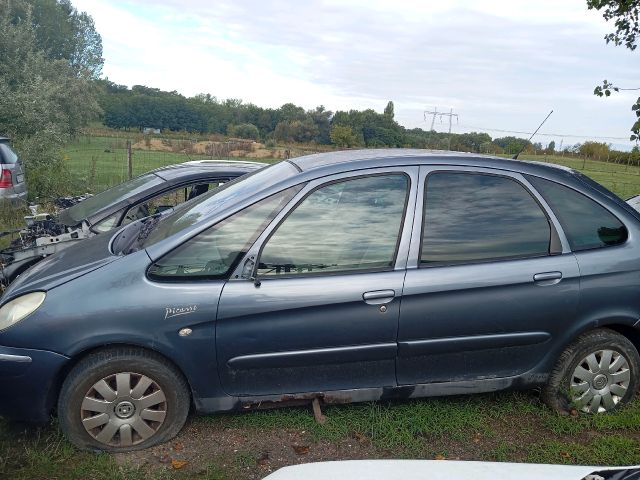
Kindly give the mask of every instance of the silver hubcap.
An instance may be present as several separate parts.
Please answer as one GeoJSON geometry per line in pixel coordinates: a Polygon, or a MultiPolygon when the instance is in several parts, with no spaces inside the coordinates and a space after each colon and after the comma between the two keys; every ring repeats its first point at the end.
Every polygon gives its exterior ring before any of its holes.
{"type": "Polygon", "coordinates": [[[106,445],[118,447],[124,447],[138,444],[146,440],[155,434],[164,422],[167,411],[167,406],[165,394],[156,382],[144,375],[126,372],[108,376],[95,383],[86,394],[81,406],[81,420],[86,430],[93,438],[106,445]]]}
{"type": "Polygon", "coordinates": [[[570,381],[571,396],[572,404],[578,409],[584,412],[595,413],[610,411],[621,401],[628,389],[631,376],[628,362],[622,354],[612,350],[601,350],[590,354],[581,361],[575,369],[570,381]]]}

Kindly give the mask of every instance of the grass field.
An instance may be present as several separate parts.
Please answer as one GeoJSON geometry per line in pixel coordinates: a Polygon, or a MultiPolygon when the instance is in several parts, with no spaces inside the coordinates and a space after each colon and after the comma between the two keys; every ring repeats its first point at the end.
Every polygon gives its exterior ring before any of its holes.
{"type": "Polygon", "coordinates": [[[519,159],[562,165],[579,171],[590,177],[603,185],[624,199],[640,194],[640,167],[637,165],[629,165],[603,162],[599,161],[553,155],[546,156],[522,155],[519,159]]]}
{"type": "MultiPolygon", "coordinates": [[[[119,137],[83,137],[75,143],[68,145],[63,151],[69,169],[77,178],[73,191],[80,193],[87,191],[95,192],[127,180],[127,165],[126,139],[119,137]]],[[[567,166],[579,170],[602,184],[623,198],[627,198],[640,192],[640,167],[636,165],[625,165],[561,156],[522,155],[520,159],[539,161],[567,166]]],[[[137,175],[158,167],[180,162],[210,157],[194,154],[188,155],[171,151],[150,151],[133,149],[133,174],[137,175]]],[[[278,160],[271,158],[259,160],[270,164],[278,160]]]]}
{"type": "MultiPolygon", "coordinates": [[[[177,439],[170,444],[131,454],[111,455],[77,451],[63,438],[56,424],[38,428],[7,423],[0,418],[0,479],[101,479],[110,480],[141,479],[257,479],[284,465],[312,461],[367,458],[411,458],[617,465],[640,464],[640,401],[616,413],[593,416],[558,416],[540,403],[535,393],[507,393],[502,394],[328,407],[325,411],[329,421],[324,425],[316,424],[309,409],[298,408],[239,414],[227,414],[192,419],[177,439]]],[[[74,186],[75,192],[96,191],[125,180],[127,175],[125,142],[123,138],[94,137],[66,147],[64,153],[70,171],[79,179],[74,186]]],[[[557,156],[522,156],[523,159],[557,163],[582,171],[624,198],[640,193],[640,168],[557,156]]],[[[189,160],[184,153],[134,151],[134,175],[157,167],[189,160]]]]}
{"type": "MultiPolygon", "coordinates": [[[[77,193],[88,191],[96,192],[125,181],[128,177],[126,139],[115,137],[82,137],[76,142],[64,148],[63,154],[70,171],[77,179],[73,189],[77,193]]],[[[206,155],[186,154],[182,152],[166,151],[155,151],[132,149],[132,155],[133,175],[135,176],[156,168],[172,164],[211,157],[206,155]]],[[[277,159],[268,158],[259,160],[270,164],[277,159]]],[[[172,143],[179,147],[182,142],[171,139],[172,143]]]]}

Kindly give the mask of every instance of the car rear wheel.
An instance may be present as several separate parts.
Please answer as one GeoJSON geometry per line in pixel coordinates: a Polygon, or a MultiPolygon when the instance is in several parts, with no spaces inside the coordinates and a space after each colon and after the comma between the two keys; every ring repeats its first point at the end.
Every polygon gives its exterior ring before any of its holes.
{"type": "Polygon", "coordinates": [[[611,411],[633,400],[638,385],[640,373],[640,357],[635,347],[628,338],[612,330],[604,328],[584,333],[562,353],[542,393],[543,400],[554,410],[563,413],[574,409],[586,413],[602,413],[611,411]]]}
{"type": "Polygon", "coordinates": [[[143,350],[123,348],[105,350],[92,354],[80,361],[71,371],[64,382],[58,404],[58,412],[61,428],[71,442],[80,448],[114,452],[144,449],[171,439],[178,433],[186,421],[190,404],[189,390],[183,376],[170,362],[159,356],[143,350]]]}

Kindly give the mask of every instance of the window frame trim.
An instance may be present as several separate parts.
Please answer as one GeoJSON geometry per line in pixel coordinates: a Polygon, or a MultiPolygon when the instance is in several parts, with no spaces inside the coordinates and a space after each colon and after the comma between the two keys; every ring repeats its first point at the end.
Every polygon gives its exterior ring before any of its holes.
{"type": "Polygon", "coordinates": [[[256,241],[253,248],[247,253],[232,276],[232,280],[247,280],[237,273],[248,260],[255,260],[251,275],[255,279],[262,281],[302,278],[325,277],[341,275],[352,275],[372,273],[387,272],[406,268],[406,261],[402,265],[398,265],[402,248],[403,240],[407,241],[406,249],[408,253],[411,232],[415,216],[415,207],[410,205],[412,195],[416,194],[419,170],[417,166],[396,166],[345,172],[333,176],[318,178],[308,183],[306,188],[292,199],[292,204],[281,211],[279,216],[275,218],[270,225],[256,241]],[[274,234],[289,216],[306,198],[319,189],[334,184],[367,177],[398,175],[405,176],[407,183],[407,189],[399,231],[391,267],[354,270],[324,271],[278,275],[274,276],[258,276],[259,264],[264,248],[274,234]],[[412,211],[414,217],[409,228],[407,224],[407,217],[412,211]]]}
{"type": "Polygon", "coordinates": [[[564,254],[568,241],[562,231],[562,237],[556,225],[559,221],[542,195],[527,181],[526,177],[518,172],[489,169],[480,167],[476,168],[464,166],[435,166],[428,170],[422,183],[422,204],[420,220],[421,224],[418,241],[418,254],[416,260],[417,269],[461,266],[503,262],[551,257],[564,254]],[[524,255],[516,255],[473,260],[432,262],[427,264],[422,263],[423,242],[426,225],[427,199],[429,177],[439,173],[481,175],[505,178],[514,182],[521,186],[528,195],[532,198],[544,215],[549,226],[549,246],[546,254],[524,255]]]}

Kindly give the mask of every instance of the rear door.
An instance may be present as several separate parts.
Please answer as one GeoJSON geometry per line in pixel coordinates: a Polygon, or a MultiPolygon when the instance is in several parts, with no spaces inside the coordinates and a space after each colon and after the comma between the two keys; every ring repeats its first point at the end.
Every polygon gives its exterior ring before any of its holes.
{"type": "Polygon", "coordinates": [[[295,206],[282,212],[247,255],[247,265],[257,264],[257,281],[240,278],[240,272],[226,284],[221,296],[216,327],[216,346],[220,376],[225,392],[234,395],[264,395],[388,386],[395,386],[396,339],[409,238],[413,221],[418,167],[370,170],[324,178],[310,183],[294,200],[295,206]]]}
{"type": "Polygon", "coordinates": [[[570,251],[556,219],[544,201],[521,175],[497,170],[459,167],[455,168],[422,167],[419,196],[423,205],[422,223],[417,220],[414,229],[401,310],[399,331],[398,382],[404,384],[473,380],[519,375],[533,368],[545,355],[553,337],[568,326],[576,315],[579,293],[579,273],[576,259],[570,251]]]}

